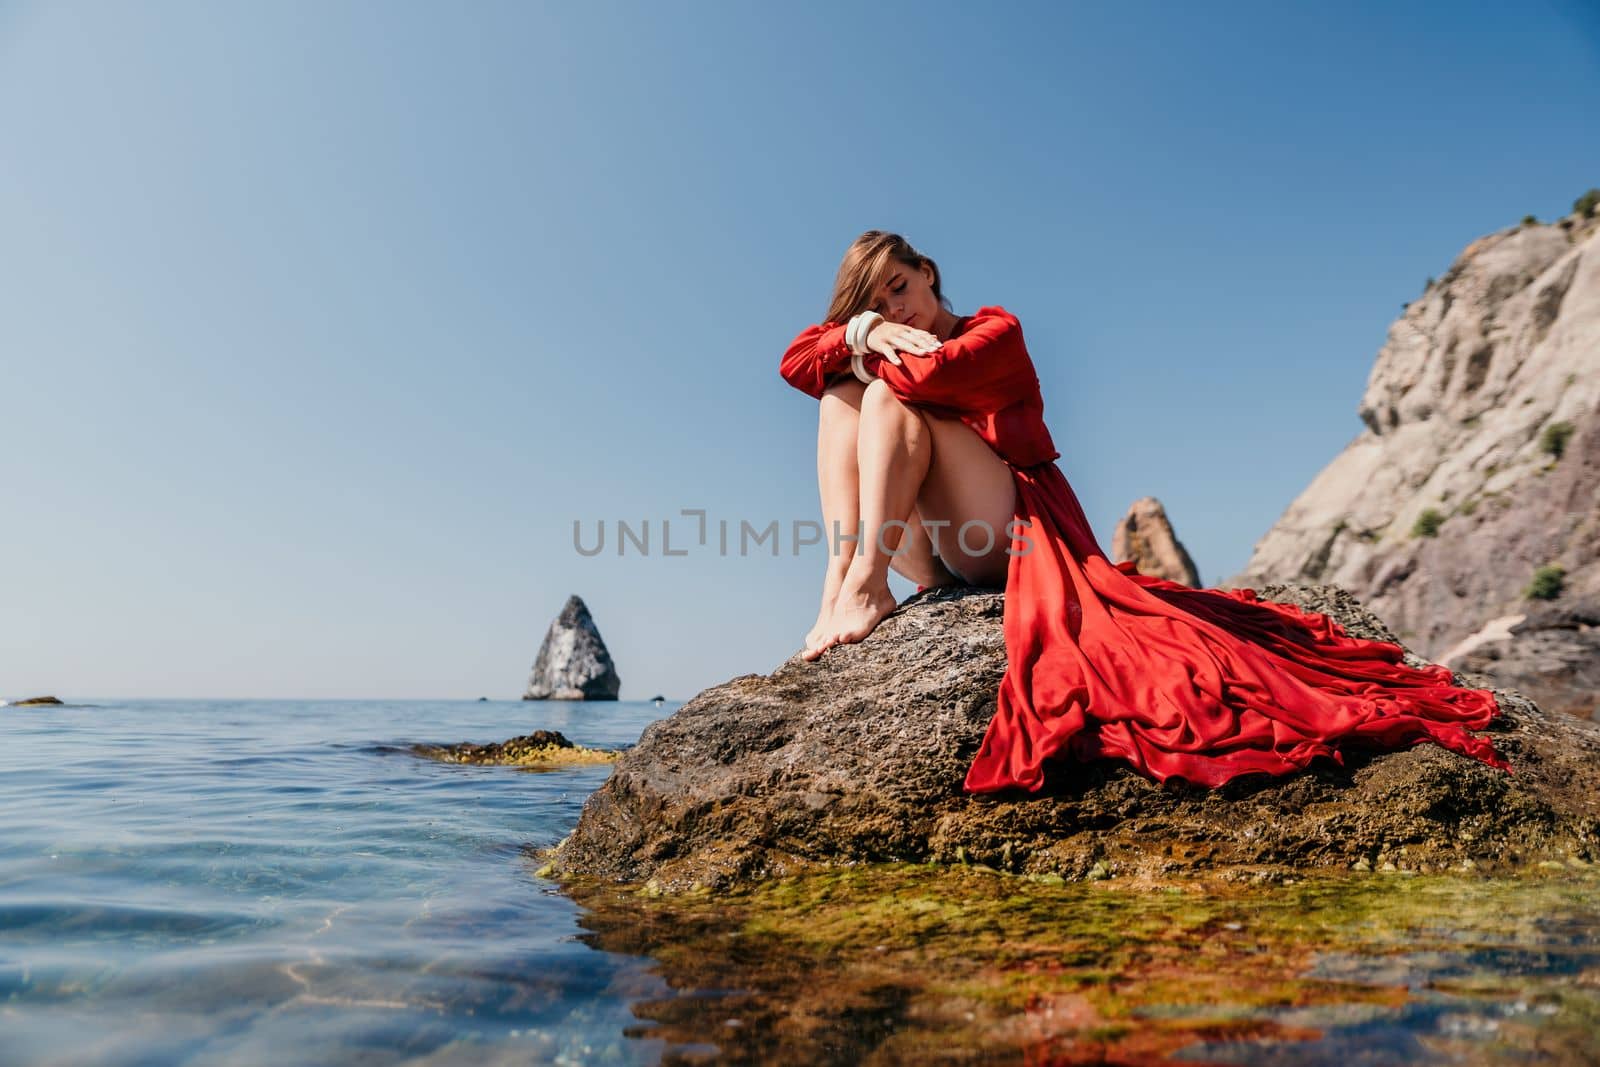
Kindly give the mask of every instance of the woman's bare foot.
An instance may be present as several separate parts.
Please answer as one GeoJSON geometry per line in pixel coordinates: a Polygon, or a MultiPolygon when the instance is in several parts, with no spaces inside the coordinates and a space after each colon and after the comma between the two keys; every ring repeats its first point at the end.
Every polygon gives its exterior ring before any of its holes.
{"type": "Polygon", "coordinates": [[[848,571],[849,557],[842,557],[843,565],[830,565],[825,575],[819,612],[814,625],[805,637],[804,648],[810,649],[819,644],[828,634],[828,629],[834,607],[848,571]]]}
{"type": "MultiPolygon", "coordinates": [[[[809,653],[815,650],[819,652],[822,644],[831,632],[830,627],[833,603],[831,601],[819,614],[816,622],[805,638],[803,648],[805,652],[809,653]]],[[[805,658],[815,658],[809,655],[805,658]]]]}
{"type": "Polygon", "coordinates": [[[824,609],[819,615],[817,621],[805,637],[803,645],[803,650],[809,650],[819,644],[827,632],[826,628],[831,614],[831,609],[824,609]]]}
{"type": "Polygon", "coordinates": [[[827,649],[839,644],[858,642],[870,634],[880,621],[895,609],[897,602],[885,581],[875,585],[854,581],[848,575],[835,602],[833,611],[818,641],[808,644],[802,653],[802,659],[813,661],[820,657],[827,649]]]}

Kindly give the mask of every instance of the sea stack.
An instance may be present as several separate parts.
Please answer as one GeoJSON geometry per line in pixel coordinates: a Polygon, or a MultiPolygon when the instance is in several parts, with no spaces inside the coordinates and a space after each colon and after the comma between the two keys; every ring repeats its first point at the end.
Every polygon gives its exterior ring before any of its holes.
{"type": "Polygon", "coordinates": [[[1113,562],[1132,560],[1140,573],[1162,578],[1196,588],[1200,585],[1198,573],[1191,557],[1176,536],[1160,501],[1154,497],[1145,497],[1134,502],[1115,530],[1112,542],[1113,562]]]}
{"type": "Polygon", "coordinates": [[[568,600],[560,613],[550,626],[537,655],[524,700],[618,700],[620,680],[611,657],[583,600],[574,593],[568,600]]]}

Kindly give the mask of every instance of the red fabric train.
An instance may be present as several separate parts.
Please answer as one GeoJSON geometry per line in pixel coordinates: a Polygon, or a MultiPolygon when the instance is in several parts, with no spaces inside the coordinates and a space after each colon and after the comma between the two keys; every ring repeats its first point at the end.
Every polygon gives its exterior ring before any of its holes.
{"type": "MultiPolygon", "coordinates": [[[[864,364],[902,400],[939,415],[962,418],[1010,465],[1017,490],[1016,518],[1028,526],[1013,540],[1002,620],[1008,660],[993,717],[964,783],[968,792],[1042,788],[1046,759],[1068,753],[1080,759],[1120,758],[1157,781],[1177,777],[1212,788],[1248,772],[1289,773],[1323,755],[1341,763],[1341,745],[1395,749],[1428,740],[1501,769],[1511,769],[1488,739],[1472,735],[1499,714],[1492,692],[1455,687],[1446,667],[1409,668],[1398,645],[1352,637],[1328,616],[1257,598],[1253,590],[1196,589],[1136,572],[1131,563],[1112,564],[1099,547],[1074,492],[1054,461],[1059,457],[1045,424],[1039,382],[1016,317],[991,305],[959,320],[953,335],[931,356],[907,356],[900,367],[871,352],[864,364]]],[[[827,323],[804,329],[782,357],[780,372],[788,383],[818,399],[837,376],[851,374],[843,324],[827,323]]]]}

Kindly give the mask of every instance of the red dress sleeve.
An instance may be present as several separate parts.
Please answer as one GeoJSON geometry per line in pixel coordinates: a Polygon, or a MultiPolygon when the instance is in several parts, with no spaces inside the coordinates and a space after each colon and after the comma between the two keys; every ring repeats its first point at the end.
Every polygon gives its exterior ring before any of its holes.
{"type": "Polygon", "coordinates": [[[780,362],[780,375],[792,386],[820,400],[831,378],[841,372],[850,373],[851,350],[845,341],[846,325],[829,322],[808,327],[800,333],[787,349],[780,362]]]}
{"type": "Polygon", "coordinates": [[[945,408],[958,413],[992,413],[1014,404],[1022,392],[1037,388],[1038,378],[1026,348],[1019,320],[999,306],[986,306],[970,316],[965,331],[947,340],[931,354],[900,353],[903,365],[897,366],[875,351],[864,358],[865,367],[887,383],[896,395],[908,403],[945,408]]]}

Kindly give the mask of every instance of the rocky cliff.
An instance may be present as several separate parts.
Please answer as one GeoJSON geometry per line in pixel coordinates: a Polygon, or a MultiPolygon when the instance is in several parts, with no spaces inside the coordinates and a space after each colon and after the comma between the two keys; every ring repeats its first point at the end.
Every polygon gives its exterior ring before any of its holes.
{"type": "MultiPolygon", "coordinates": [[[[1492,641],[1515,642],[1513,619],[1544,602],[1575,603],[1600,594],[1600,219],[1577,212],[1552,224],[1529,223],[1475,240],[1395,323],[1377,357],[1358,411],[1366,428],[1312,482],[1259,542],[1245,570],[1227,585],[1256,586],[1277,581],[1328,582],[1349,589],[1423,655],[1436,658],[1499,619],[1492,641]]],[[[1497,650],[1516,659],[1508,644],[1497,650]]]]}
{"type": "Polygon", "coordinates": [[[1495,684],[1520,690],[1545,708],[1582,717],[1600,718],[1600,596],[1575,597],[1563,595],[1513,615],[1493,619],[1476,633],[1446,652],[1441,659],[1455,668],[1493,678],[1495,684]]]}

